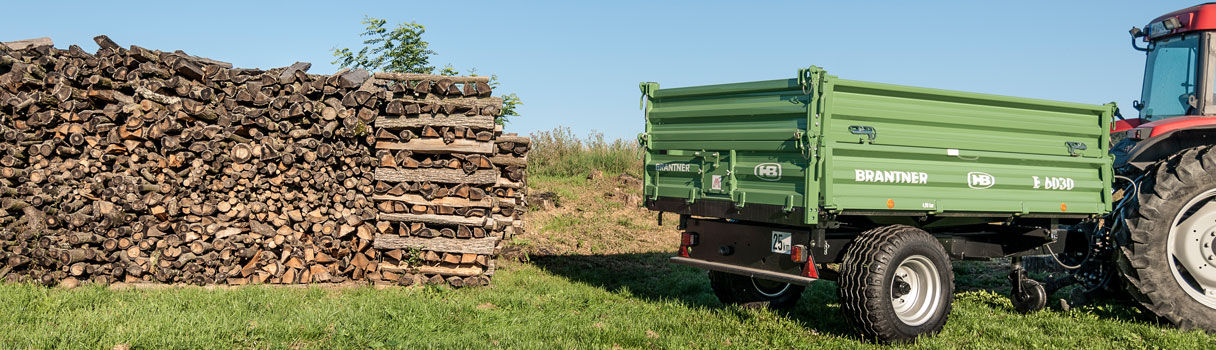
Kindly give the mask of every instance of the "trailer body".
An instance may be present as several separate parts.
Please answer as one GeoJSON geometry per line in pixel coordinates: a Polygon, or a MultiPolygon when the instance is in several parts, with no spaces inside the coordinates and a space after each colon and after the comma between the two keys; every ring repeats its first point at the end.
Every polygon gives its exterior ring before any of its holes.
{"type": "Polygon", "coordinates": [[[639,136],[645,150],[644,196],[649,209],[680,214],[775,224],[811,226],[834,216],[970,217],[975,218],[1081,218],[1101,216],[1111,210],[1112,157],[1108,155],[1110,123],[1115,105],[1090,105],[885,84],[841,79],[813,66],[800,71],[797,78],[692,87],[660,89],[657,83],[642,83],[647,132],[639,136]]]}

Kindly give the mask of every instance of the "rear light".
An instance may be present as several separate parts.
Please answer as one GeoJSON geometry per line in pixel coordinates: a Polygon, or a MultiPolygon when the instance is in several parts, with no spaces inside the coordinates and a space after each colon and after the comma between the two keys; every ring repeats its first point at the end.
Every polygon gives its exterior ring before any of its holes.
{"type": "Polygon", "coordinates": [[[790,250],[790,258],[792,262],[799,263],[806,262],[809,258],[809,254],[807,254],[807,249],[802,245],[793,245],[790,250]]]}
{"type": "Polygon", "coordinates": [[[819,278],[818,272],[809,249],[803,245],[793,245],[790,250],[790,259],[796,263],[805,263],[800,276],[812,278],[819,278]]]}
{"type": "Polygon", "coordinates": [[[682,233],[681,244],[683,246],[696,246],[699,242],[699,236],[695,233],[691,233],[686,232],[682,233]]]}
{"type": "Polygon", "coordinates": [[[690,252],[692,246],[696,246],[699,242],[699,236],[695,233],[683,232],[681,238],[681,242],[678,253],[679,257],[689,257],[690,252]]]}

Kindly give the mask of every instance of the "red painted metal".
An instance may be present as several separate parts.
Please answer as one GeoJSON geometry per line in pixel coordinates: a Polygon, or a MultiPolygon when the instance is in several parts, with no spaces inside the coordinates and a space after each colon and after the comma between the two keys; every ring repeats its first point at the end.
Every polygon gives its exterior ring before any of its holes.
{"type": "Polygon", "coordinates": [[[1112,124],[1112,128],[1111,133],[1121,132],[1135,128],[1144,123],[1141,119],[1129,119],[1127,120],[1120,120],[1116,121],[1112,124]]]}
{"type": "Polygon", "coordinates": [[[1201,126],[1216,125],[1216,117],[1206,116],[1182,116],[1168,118],[1139,125],[1135,128],[1142,129],[1147,129],[1152,130],[1148,137],[1156,137],[1172,131],[1201,126]]]}
{"type": "Polygon", "coordinates": [[[1175,11],[1161,16],[1151,21],[1150,24],[1160,22],[1173,16],[1179,20],[1181,27],[1165,33],[1160,33],[1157,35],[1145,36],[1146,41],[1154,38],[1193,31],[1212,30],[1216,30],[1216,3],[1206,3],[1175,11]]]}

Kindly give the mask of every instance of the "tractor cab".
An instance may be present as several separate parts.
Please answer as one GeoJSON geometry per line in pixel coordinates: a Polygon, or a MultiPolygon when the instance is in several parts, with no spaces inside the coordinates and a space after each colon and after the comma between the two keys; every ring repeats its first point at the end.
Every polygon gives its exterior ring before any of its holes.
{"type": "Polygon", "coordinates": [[[1136,119],[1122,117],[1112,125],[1112,140],[1118,141],[1113,149],[1117,159],[1116,166],[1130,165],[1141,169],[1178,150],[1210,143],[1209,137],[1216,137],[1216,3],[1208,3],[1176,11],[1156,18],[1143,28],[1136,27],[1131,30],[1133,48],[1147,53],[1141,99],[1132,104],[1140,113],[1136,119]]]}

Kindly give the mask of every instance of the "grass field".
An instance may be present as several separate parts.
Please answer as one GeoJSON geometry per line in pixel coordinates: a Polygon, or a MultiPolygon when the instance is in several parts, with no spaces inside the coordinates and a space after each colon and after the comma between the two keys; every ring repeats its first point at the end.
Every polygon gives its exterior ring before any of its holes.
{"type": "MultiPolygon", "coordinates": [[[[72,290],[50,289],[25,285],[0,285],[0,342],[7,348],[112,348],[123,343],[134,349],[192,348],[616,348],[729,348],[752,349],[789,348],[881,348],[855,338],[839,316],[832,283],[822,282],[810,288],[797,308],[788,313],[720,306],[711,294],[701,271],[665,263],[666,253],[544,257],[528,263],[507,263],[490,287],[454,290],[436,287],[375,289],[370,287],[341,289],[260,287],[209,291],[198,287],[156,290],[112,290],[101,287],[84,287],[72,290]]],[[[1101,305],[1063,312],[1047,311],[1028,316],[1016,314],[1005,297],[985,290],[957,293],[954,311],[943,333],[900,348],[958,348],[981,349],[1049,348],[1088,349],[1152,348],[1211,349],[1216,339],[1200,332],[1182,332],[1148,323],[1123,306],[1101,305]]]]}
{"type": "Polygon", "coordinates": [[[958,285],[953,312],[943,332],[910,345],[882,346],[857,338],[840,316],[833,283],[821,281],[810,287],[797,307],[787,313],[720,305],[712,294],[703,271],[666,263],[679,238],[672,219],[658,226],[654,214],[630,204],[639,192],[615,176],[636,161],[636,150],[603,148],[589,156],[572,151],[594,142],[571,146],[569,134],[566,144],[584,166],[609,165],[602,179],[586,180],[583,172],[557,164],[533,173],[530,183],[532,193],[553,192],[557,207],[530,211],[527,233],[514,237],[491,287],[456,289],[435,286],[400,288],[291,288],[259,286],[213,290],[195,287],[121,290],[95,286],[67,290],[25,285],[0,285],[0,348],[101,348],[159,349],[172,348],[496,348],[555,349],[620,348],[769,349],[806,348],[1016,349],[1029,348],[1104,349],[1216,349],[1216,336],[1197,331],[1183,332],[1161,324],[1121,301],[1102,301],[1065,311],[1051,309],[1030,315],[1017,314],[1004,295],[1004,273],[999,262],[955,263],[958,285]]]}

